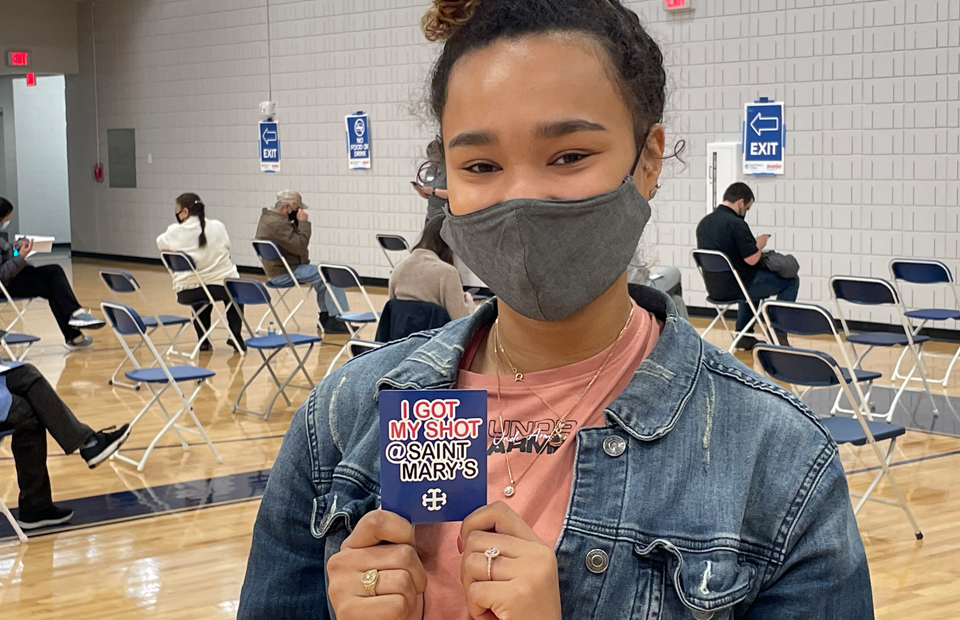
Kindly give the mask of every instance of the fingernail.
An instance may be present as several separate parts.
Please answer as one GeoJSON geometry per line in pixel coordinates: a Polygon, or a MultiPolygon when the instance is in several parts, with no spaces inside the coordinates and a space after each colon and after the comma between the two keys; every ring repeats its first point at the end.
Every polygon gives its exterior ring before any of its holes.
{"type": "Polygon", "coordinates": [[[457,539],[457,543],[458,551],[461,555],[463,552],[463,546],[461,537],[458,535],[457,539]]]}

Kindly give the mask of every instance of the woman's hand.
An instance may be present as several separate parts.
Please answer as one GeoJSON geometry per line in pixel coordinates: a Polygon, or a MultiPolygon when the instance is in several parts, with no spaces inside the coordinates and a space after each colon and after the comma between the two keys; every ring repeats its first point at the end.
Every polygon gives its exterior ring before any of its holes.
{"type": "Polygon", "coordinates": [[[391,512],[376,510],[365,515],[342,545],[340,551],[331,557],[327,565],[329,598],[338,620],[408,620],[418,607],[418,597],[426,587],[426,574],[414,545],[414,527],[403,518],[391,512]],[[376,596],[369,595],[360,578],[370,569],[377,569],[379,577],[376,586],[376,596]]]}
{"type": "Polygon", "coordinates": [[[17,244],[18,253],[21,255],[28,255],[32,250],[34,246],[34,239],[24,237],[17,244]]]}
{"type": "Polygon", "coordinates": [[[463,555],[461,563],[461,576],[470,615],[475,619],[524,620],[561,620],[561,610],[557,562],[554,550],[536,536],[531,528],[504,502],[495,502],[472,513],[463,523],[461,529],[463,555]],[[499,549],[499,556],[492,560],[490,576],[488,580],[486,551],[492,548],[499,549]]]}

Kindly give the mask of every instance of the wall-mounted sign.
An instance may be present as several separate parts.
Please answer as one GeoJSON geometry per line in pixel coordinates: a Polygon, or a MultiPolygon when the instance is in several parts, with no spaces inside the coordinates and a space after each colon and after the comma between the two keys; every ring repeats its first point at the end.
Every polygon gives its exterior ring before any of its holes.
{"type": "Polygon", "coordinates": [[[274,121],[264,121],[259,123],[259,142],[261,171],[267,173],[276,173],[280,171],[281,154],[280,147],[280,141],[278,123],[274,121]]]}
{"type": "Polygon", "coordinates": [[[346,116],[346,128],[348,152],[348,165],[350,170],[371,168],[371,145],[369,116],[359,110],[356,114],[346,116]]]}
{"type": "Polygon", "coordinates": [[[784,153],[785,141],[784,108],[783,102],[774,102],[765,97],[745,105],[745,119],[743,133],[743,173],[750,175],[784,175],[784,153]]]}
{"type": "Polygon", "coordinates": [[[9,67],[29,67],[29,51],[18,51],[12,50],[7,52],[6,57],[6,62],[9,67]]]}
{"type": "Polygon", "coordinates": [[[694,0],[664,0],[664,7],[666,11],[677,11],[692,10],[693,8],[692,4],[694,0]]]}

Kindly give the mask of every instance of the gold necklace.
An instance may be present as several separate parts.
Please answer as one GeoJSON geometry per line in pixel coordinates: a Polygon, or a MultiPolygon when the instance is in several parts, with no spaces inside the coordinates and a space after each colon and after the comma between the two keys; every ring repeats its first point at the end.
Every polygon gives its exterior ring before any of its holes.
{"type": "Polygon", "coordinates": [[[506,430],[503,417],[503,410],[500,378],[501,374],[500,359],[501,353],[514,372],[515,382],[520,382],[546,406],[556,416],[556,411],[525,381],[522,373],[513,365],[502,344],[499,334],[499,320],[495,325],[495,353],[497,380],[498,419],[501,425],[501,442],[504,442],[504,458],[510,484],[504,488],[504,495],[509,498],[515,494],[518,483],[530,470],[548,445],[558,447],[562,445],[566,438],[562,437],[562,429],[567,417],[577,408],[589,390],[605,369],[617,348],[633,318],[635,306],[631,304],[630,312],[626,321],[599,368],[581,393],[577,400],[567,411],[564,415],[559,417],[550,435],[541,448],[537,449],[533,460],[521,474],[515,479],[512,472],[508,454],[508,446],[506,442],[506,430]]]}

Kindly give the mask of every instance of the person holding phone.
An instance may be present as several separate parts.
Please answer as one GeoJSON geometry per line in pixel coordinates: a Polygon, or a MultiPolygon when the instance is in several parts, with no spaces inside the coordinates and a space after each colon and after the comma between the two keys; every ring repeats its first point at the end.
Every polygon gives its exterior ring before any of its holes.
{"type": "MultiPolygon", "coordinates": [[[[729,258],[756,306],[765,298],[776,296],[778,300],[794,302],[798,298],[800,277],[787,278],[765,268],[760,261],[772,235],[764,234],[755,236],[744,218],[755,202],[754,193],[746,183],[738,182],[733,184],[725,191],[722,202],[716,209],[701,220],[696,231],[698,249],[720,251],[729,258]]],[[[753,317],[748,303],[739,303],[736,331],[741,332],[753,317]]],[[[759,341],[751,336],[745,336],[738,341],[737,349],[750,351],[759,341]]],[[[786,334],[777,333],[781,344],[788,345],[786,334]]],[[[738,290],[730,292],[735,295],[741,294],[738,290]]]]}
{"type": "Polygon", "coordinates": [[[448,201],[449,195],[447,189],[446,172],[441,142],[439,138],[434,140],[426,148],[427,160],[421,167],[416,180],[410,182],[414,189],[419,195],[427,201],[427,208],[426,221],[443,214],[448,201]]]}
{"type": "MultiPolygon", "coordinates": [[[[13,298],[30,298],[39,297],[47,300],[65,340],[66,346],[72,350],[92,346],[92,338],[83,334],[81,330],[104,328],[105,320],[94,317],[88,310],[81,307],[62,267],[55,264],[36,267],[27,263],[27,258],[33,249],[33,240],[24,237],[13,244],[0,238],[0,280],[13,298]]],[[[0,197],[0,230],[7,230],[15,207],[7,199],[0,197]]]]}
{"type": "Polygon", "coordinates": [[[440,620],[690,620],[872,620],[873,608],[869,572],[837,446],[802,402],[707,342],[677,313],[669,296],[650,287],[629,287],[627,269],[651,214],[650,199],[660,179],[665,151],[666,74],[662,52],[634,12],[618,0],[434,0],[422,24],[429,39],[444,42],[430,82],[430,104],[442,136],[450,201],[441,234],[453,251],[498,296],[471,316],[364,353],[327,376],[296,414],[283,441],[260,505],[237,619],[440,620]],[[384,390],[483,389],[487,391],[487,501],[461,523],[413,524],[381,507],[378,397],[384,390]]]}

